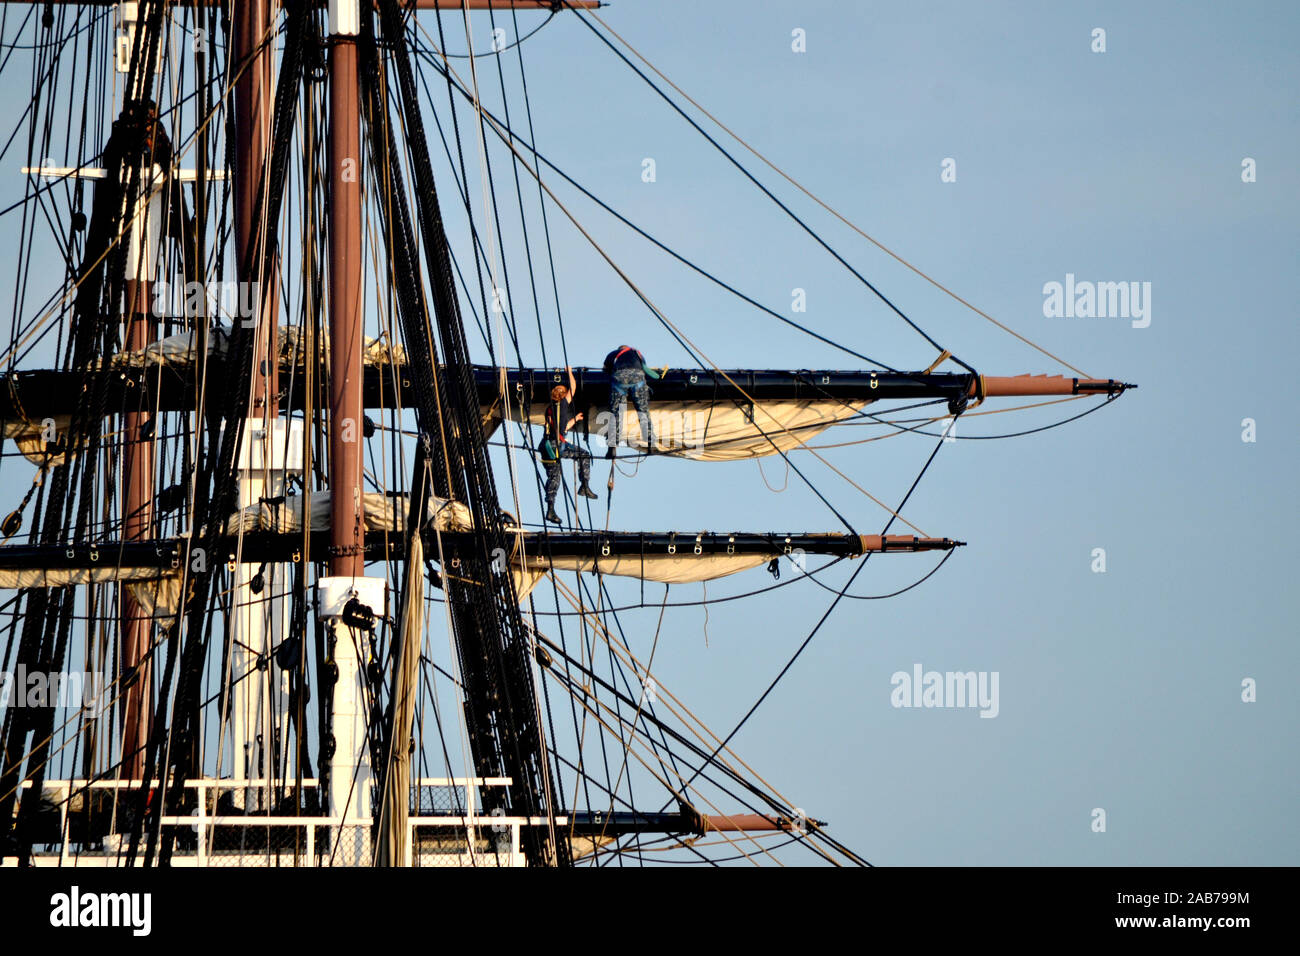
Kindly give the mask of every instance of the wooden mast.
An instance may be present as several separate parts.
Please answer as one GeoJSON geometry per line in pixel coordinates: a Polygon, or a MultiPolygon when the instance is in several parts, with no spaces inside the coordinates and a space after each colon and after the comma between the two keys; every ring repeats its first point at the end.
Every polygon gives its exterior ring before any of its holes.
{"type": "MultiPolygon", "coordinates": [[[[126,350],[142,350],[157,338],[157,324],[153,299],[161,221],[168,213],[163,186],[170,172],[155,165],[154,151],[155,117],[152,111],[141,130],[150,140],[143,152],[134,206],[123,210],[130,233],[125,274],[124,326],[126,350]],[[157,168],[161,183],[154,177],[157,168]]],[[[150,654],[154,624],[125,587],[119,587],[121,624],[119,649],[121,674],[126,685],[122,706],[122,776],[132,780],[142,778],[151,723],[152,704],[150,654]]],[[[153,441],[154,418],[150,411],[137,408],[123,415],[122,485],[123,538],[129,542],[154,538],[155,455],[153,441]]],[[[124,95],[124,106],[129,110],[149,89],[156,64],[154,42],[161,42],[140,31],[139,8],[122,14],[132,41],[132,54],[138,73],[124,95]]],[[[120,172],[125,181],[133,175],[124,166],[120,172]]]]}
{"type": "Polygon", "coordinates": [[[361,577],[364,572],[364,556],[362,478],[362,300],[361,165],[357,35],[360,23],[359,0],[330,0],[329,99],[329,337],[330,347],[329,394],[330,410],[328,470],[331,500],[330,574],[334,576],[361,577]]]}
{"type": "Polygon", "coordinates": [[[262,246],[270,240],[265,227],[264,196],[273,112],[273,32],[275,13],[272,0],[242,0],[232,14],[233,71],[238,74],[234,89],[234,154],[235,238],[236,260],[241,293],[236,299],[241,303],[254,299],[243,291],[257,289],[258,344],[254,352],[266,360],[256,362],[253,372],[253,410],[263,411],[270,420],[276,419],[277,409],[274,399],[278,392],[277,331],[277,267],[274,260],[264,276],[260,272],[262,246]]]}

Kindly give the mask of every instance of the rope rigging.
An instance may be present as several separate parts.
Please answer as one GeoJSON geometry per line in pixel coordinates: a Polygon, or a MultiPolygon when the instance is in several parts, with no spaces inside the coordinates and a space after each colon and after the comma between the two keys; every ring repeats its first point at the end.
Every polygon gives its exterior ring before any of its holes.
{"type": "MultiPolygon", "coordinates": [[[[734,132],[673,82],[620,35],[594,11],[586,10],[587,15],[597,22],[670,87],[740,145],[818,205],[862,237],[951,298],[1014,337],[1084,378],[1091,377],[1004,324],[958,295],[875,239],[810,191],[734,132]]],[[[693,121],[647,78],[633,67],[635,71],[685,118],[694,125],[693,121]]],[[[584,20],[585,24],[626,62],[631,65],[598,31],[584,20]]],[[[583,12],[564,1],[581,21],[583,12]]],[[[718,149],[727,155],[715,142],[718,149]]]]}
{"type": "MultiPolygon", "coordinates": [[[[543,475],[529,437],[535,399],[506,387],[507,355],[524,372],[534,327],[543,367],[569,355],[547,205],[557,206],[694,362],[718,376],[709,413],[749,408],[757,434],[799,478],[853,535],[862,517],[839,505],[788,452],[803,448],[889,513],[887,534],[935,459],[938,444],[892,509],[807,441],[814,426],[782,423],[707,356],[612,259],[551,190],[557,177],[677,263],[760,312],[874,368],[912,377],[787,317],[640,227],[538,152],[522,46],[556,16],[521,36],[513,5],[515,42],[494,52],[502,120],[484,107],[467,12],[462,10],[472,82],[462,82],[448,63],[441,16],[436,42],[401,0],[381,0],[360,34],[364,242],[368,242],[366,331],[408,358],[379,379],[380,402],[367,404],[361,488],[407,495],[374,555],[401,610],[442,603],[449,645],[434,658],[426,623],[413,659],[398,630],[403,613],[378,613],[374,631],[340,631],[369,665],[360,688],[367,752],[381,788],[413,789],[400,773],[396,674],[409,672],[415,700],[412,767],[456,775],[459,742],[466,777],[511,780],[476,802],[463,785],[448,799],[466,821],[457,838],[478,866],[474,833],[494,811],[543,821],[519,831],[529,863],[721,862],[764,859],[783,863],[779,849],[799,844],[821,861],[867,863],[814,823],[804,834],[682,830],[665,836],[619,830],[616,819],[662,794],[683,818],[747,811],[788,821],[795,805],[745,765],[729,746],[844,600],[880,600],[920,586],[947,564],[950,551],[921,577],[888,595],[853,592],[869,553],[841,586],[825,572],[844,558],[763,588],[694,601],[646,600],[646,570],[619,586],[599,564],[563,575],[551,537],[524,533],[527,464],[516,470],[516,451],[532,462],[538,506],[544,502],[543,475]],[[726,736],[715,735],[675,698],[646,699],[669,608],[699,607],[709,609],[793,584],[805,577],[835,597],[792,656],[726,736]],[[464,209],[475,273],[449,246],[425,129],[431,112],[455,189],[451,209],[464,209]],[[426,491],[468,509],[472,533],[444,536],[417,562],[403,549],[421,539],[426,491]],[[486,442],[465,309],[500,377],[500,442],[486,442]],[[554,610],[499,567],[497,553],[546,567],[554,610]],[[472,186],[458,113],[467,102],[474,113],[479,183],[472,186]],[[654,634],[619,617],[637,608],[658,608],[654,634]],[[514,516],[504,512],[494,473],[505,457],[514,516]],[[514,198],[492,151],[486,129],[508,150],[514,198]],[[446,103],[434,104],[422,63],[446,78],[446,103]],[[644,664],[630,649],[650,637],[644,664]],[[546,616],[559,624],[552,635],[537,628],[546,616]]],[[[210,187],[205,170],[234,168],[231,91],[250,60],[234,60],[228,19],[185,7],[181,34],[208,37],[211,54],[189,88],[150,67],[166,34],[167,2],[144,0],[125,79],[129,104],[142,111],[155,82],[161,88],[146,137],[141,113],[119,118],[137,139],[153,141],[148,157],[127,156],[112,136],[98,149],[90,77],[114,55],[109,19],[76,15],[33,46],[33,101],[24,114],[29,158],[64,139],[72,154],[109,168],[85,230],[77,228],[82,181],[27,182],[23,212],[7,368],[53,347],[86,394],[64,433],[63,463],[40,470],[17,513],[31,507],[28,544],[120,542],[140,515],[115,494],[129,431],[104,421],[134,413],[150,417],[146,439],[162,450],[153,475],[177,505],[155,512],[152,537],[186,537],[180,610],[153,623],[137,670],[116,675],[112,700],[126,700],[139,672],[153,680],[148,739],[104,761],[105,746],[77,714],[58,727],[54,707],[27,716],[6,710],[0,758],[0,836],[18,806],[17,852],[30,858],[43,777],[83,760],[86,778],[140,780],[112,797],[129,809],[122,859],[165,864],[189,847],[164,818],[197,807],[191,783],[244,761],[264,780],[268,805],[321,812],[332,768],[334,684],[326,633],[310,624],[312,579],[325,573],[325,555],[311,553],[310,499],[330,494],[321,449],[330,424],[322,396],[333,358],[322,347],[322,246],[331,211],[325,187],[328,158],[318,128],[327,124],[321,12],[293,4],[254,51],[284,42],[254,217],[266,238],[237,263],[226,258],[238,228],[226,220],[232,186],[210,187]],[[160,384],[119,400],[107,391],[110,357],[124,351],[121,302],[143,166],[157,163],[170,177],[186,154],[199,156],[194,190],[168,199],[181,226],[164,234],[163,276],[274,275],[271,303],[283,307],[305,351],[262,356],[257,332],[233,320],[224,358],[209,366],[209,339],[222,324],[207,308],[163,316],[166,333],[194,333],[198,369],[193,410],[160,405],[160,384]],[[305,462],[282,490],[303,500],[301,549],[270,593],[261,593],[268,562],[224,523],[246,505],[234,477],[247,418],[276,418],[281,406],[303,423],[305,462]],[[236,690],[275,693],[283,680],[288,703],[235,753],[236,690]],[[47,229],[71,273],[28,322],[27,287],[40,288],[33,238],[47,229]],[[239,614],[276,614],[284,607],[289,624],[264,649],[236,634],[230,622],[239,614]],[[56,129],[67,75],[85,80],[84,122],[56,129]],[[255,377],[278,361],[280,392],[254,412],[255,377]],[[198,571],[190,547],[228,558],[198,571]],[[215,764],[203,742],[216,726],[215,764]],[[317,753],[315,793],[309,746],[314,733],[317,753]],[[183,136],[181,114],[200,128],[183,136]]],[[[59,666],[82,649],[111,663],[121,649],[103,625],[125,601],[113,584],[96,583],[81,608],[72,587],[24,589],[12,603],[3,661],[59,666]]],[[[594,33],[805,232],[946,358],[950,355],[582,16],[594,33]]],[[[614,474],[635,475],[642,455],[611,463],[604,513],[563,484],[565,521],[594,535],[612,526],[614,474]]],[[[920,435],[937,419],[897,417],[919,404],[851,407],[839,423],[920,435]]],[[[808,381],[808,400],[853,405],[808,381]]],[[[17,48],[0,29],[0,70],[17,48]]],[[[268,493],[252,507],[283,505],[268,493]]]]}

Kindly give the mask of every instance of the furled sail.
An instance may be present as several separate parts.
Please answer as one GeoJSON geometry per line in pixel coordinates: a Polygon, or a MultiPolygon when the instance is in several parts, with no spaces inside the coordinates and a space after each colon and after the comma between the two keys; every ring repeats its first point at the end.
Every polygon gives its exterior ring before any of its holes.
{"type": "Polygon", "coordinates": [[[107,565],[100,567],[52,568],[0,568],[0,589],[52,588],[105,583],[124,583],[146,617],[161,619],[173,617],[179,608],[181,592],[181,575],[179,570],[164,571],[148,566],[123,567],[107,565]]]}
{"type": "MultiPolygon", "coordinates": [[[[650,416],[656,440],[655,453],[704,461],[722,461],[762,457],[795,448],[838,422],[858,415],[870,402],[835,399],[758,399],[753,404],[724,400],[707,403],[693,401],[651,401],[650,416]]],[[[622,416],[620,431],[621,444],[643,452],[647,450],[636,411],[630,405],[622,416]]],[[[590,433],[603,435],[613,428],[613,417],[607,408],[588,404],[584,415],[590,424],[590,433]]],[[[544,426],[545,405],[532,405],[525,414],[518,406],[512,406],[508,414],[511,421],[527,420],[530,425],[544,426]]],[[[491,429],[500,424],[500,405],[484,408],[484,417],[491,429]]]]}
{"type": "MultiPolygon", "coordinates": [[[[194,364],[198,349],[196,332],[191,331],[162,338],[139,350],[117,352],[109,361],[112,367],[139,368],[162,366],[171,368],[186,367],[194,364]]],[[[281,364],[302,365],[307,349],[307,337],[300,326],[280,326],[276,340],[281,364]]],[[[366,337],[363,344],[363,363],[370,366],[406,364],[405,352],[401,345],[390,345],[380,340],[366,337]]],[[[219,325],[208,331],[208,358],[219,361],[227,357],[231,333],[229,326],[219,325]]],[[[316,346],[319,356],[324,357],[327,342],[318,339],[316,346]]]]}
{"type": "Polygon", "coordinates": [[[707,532],[680,535],[675,533],[639,534],[595,532],[576,535],[520,535],[515,552],[510,556],[512,577],[521,600],[552,570],[599,573],[669,584],[710,581],[755,568],[787,555],[801,569],[806,553],[853,558],[872,552],[915,552],[952,549],[963,544],[950,538],[922,538],[905,535],[844,535],[826,534],[782,535],[722,534],[707,532]]]}
{"type": "MultiPolygon", "coordinates": [[[[705,461],[754,458],[795,449],[831,426],[862,414],[869,404],[889,399],[918,403],[947,400],[949,414],[967,402],[997,397],[1115,395],[1135,386],[1114,380],[1069,378],[1062,376],[988,376],[960,373],[811,370],[681,369],[668,372],[651,388],[650,412],[658,454],[705,461]]],[[[160,340],[141,350],[119,353],[108,360],[121,372],[106,383],[106,409],[133,407],[141,393],[148,395],[153,411],[189,411],[195,405],[195,335],[187,332],[160,340]]],[[[82,371],[36,370],[0,375],[0,417],[5,423],[5,437],[25,438],[37,461],[45,453],[37,435],[49,419],[65,421],[79,405],[82,371]]],[[[542,427],[551,388],[567,377],[563,371],[478,365],[473,368],[484,432],[492,433],[504,419],[542,427]]],[[[404,347],[368,337],[363,347],[362,390],[365,408],[390,408],[412,385],[404,347]]],[[[598,369],[574,369],[578,403],[585,420],[570,433],[605,436],[614,418],[608,409],[609,377],[598,369]]],[[[305,336],[300,328],[283,326],[277,339],[281,366],[298,368],[305,356],[305,336]]],[[[638,415],[630,406],[621,420],[623,445],[645,452],[638,415]]],[[[307,375],[290,375],[281,403],[286,410],[304,408],[307,375]]],[[[216,364],[227,360],[229,330],[221,326],[209,334],[209,356],[216,364]]]]}
{"type": "Polygon", "coordinates": [[[49,446],[62,444],[70,423],[70,415],[60,415],[38,420],[24,418],[3,421],[3,437],[13,440],[20,453],[31,462],[41,468],[57,467],[66,463],[67,457],[63,451],[54,452],[49,446]]]}
{"type": "MultiPolygon", "coordinates": [[[[289,533],[303,531],[304,498],[300,495],[263,500],[240,510],[226,520],[226,533],[233,535],[243,532],[266,532],[289,533]]],[[[392,496],[377,492],[365,492],[363,496],[366,531],[401,532],[405,525],[407,504],[405,495],[392,496]]],[[[470,531],[474,527],[470,511],[464,503],[431,496],[428,506],[428,526],[440,531],[470,531]]],[[[312,495],[310,507],[310,531],[329,531],[331,504],[329,494],[312,495]]]]}
{"type": "Polygon", "coordinates": [[[775,549],[770,553],[697,555],[693,554],[613,555],[605,557],[593,555],[516,556],[510,569],[520,601],[524,600],[550,571],[586,571],[671,584],[709,581],[762,566],[781,553],[775,549]]]}

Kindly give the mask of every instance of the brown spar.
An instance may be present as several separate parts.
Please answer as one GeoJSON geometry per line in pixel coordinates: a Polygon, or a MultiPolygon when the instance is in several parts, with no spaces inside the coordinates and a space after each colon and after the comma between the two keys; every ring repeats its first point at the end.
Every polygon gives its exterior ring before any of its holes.
{"type": "Polygon", "coordinates": [[[1015,376],[981,376],[971,384],[969,395],[975,397],[998,397],[1016,397],[1118,393],[1138,386],[1113,380],[1071,378],[1058,375],[1035,375],[1023,374],[1015,376]]]}
{"type": "MultiPolygon", "coordinates": [[[[143,776],[145,753],[151,729],[151,674],[149,653],[154,622],[124,586],[119,586],[120,625],[119,668],[126,689],[122,697],[122,772],[129,780],[143,776]]],[[[151,195],[155,187],[140,170],[133,208],[123,208],[130,234],[124,307],[126,349],[143,350],[157,338],[157,319],[154,300],[154,275],[156,251],[152,234],[166,235],[164,224],[173,211],[167,208],[168,192],[163,193],[162,209],[155,209],[151,195]],[[151,221],[161,215],[163,222],[151,221]]],[[[154,417],[146,408],[142,391],[123,416],[122,463],[123,539],[141,542],[154,538],[155,458],[153,439],[154,417]]],[[[145,163],[152,165],[157,142],[156,113],[151,107],[146,127],[145,163]]],[[[128,99],[140,96],[140,89],[130,90],[128,99]]]]}
{"type": "Polygon", "coordinates": [[[861,553],[910,551],[914,552],[934,550],[950,550],[956,547],[964,546],[965,542],[944,538],[922,537],[907,535],[859,535],[861,553]]]}
{"type": "Polygon", "coordinates": [[[364,500],[362,496],[362,432],[363,320],[362,305],[361,160],[357,40],[353,35],[333,35],[329,52],[330,143],[329,300],[330,375],[329,483],[331,498],[330,574],[357,577],[364,575],[364,500]]]}
{"type": "MultiPolygon", "coordinates": [[[[724,832],[790,831],[803,828],[806,822],[789,817],[754,814],[733,814],[731,815],[700,815],[697,820],[701,832],[713,831],[724,832]]],[[[820,826],[824,825],[824,821],[806,821],[820,826]]]]}
{"type": "Polygon", "coordinates": [[[272,402],[268,413],[268,396],[278,396],[277,325],[277,267],[273,259],[266,275],[259,274],[264,258],[262,248],[270,233],[263,221],[273,107],[273,44],[265,42],[275,23],[274,0],[244,0],[242,14],[233,18],[233,58],[238,75],[234,90],[234,152],[235,238],[239,296],[237,300],[241,319],[257,318],[257,341],[253,373],[252,414],[278,415],[278,402],[272,402]],[[255,310],[254,316],[241,315],[246,306],[255,310]]]}
{"type": "MultiPolygon", "coordinates": [[[[121,623],[120,672],[124,675],[135,672],[135,679],[129,682],[122,701],[123,739],[123,774],[128,779],[141,778],[150,727],[150,675],[146,660],[154,625],[123,585],[120,589],[121,623]]],[[[155,465],[153,442],[148,432],[152,417],[149,411],[127,411],[123,418],[123,538],[130,541],[143,541],[153,538],[154,469],[155,465]]],[[[156,337],[156,324],[152,309],[153,283],[150,277],[126,279],[127,325],[126,348],[143,349],[156,337]]],[[[148,231],[149,223],[142,221],[135,224],[134,229],[148,231]]],[[[140,269],[147,268],[147,257],[140,256],[140,269]]]]}

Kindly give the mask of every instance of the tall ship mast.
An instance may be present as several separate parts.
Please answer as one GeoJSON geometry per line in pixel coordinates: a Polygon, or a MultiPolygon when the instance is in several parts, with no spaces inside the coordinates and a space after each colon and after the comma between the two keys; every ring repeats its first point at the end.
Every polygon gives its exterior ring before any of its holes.
{"type": "Polygon", "coordinates": [[[713,729],[657,675],[683,611],[774,591],[808,613],[808,629],[771,691],[830,616],[861,596],[868,563],[907,563],[913,588],[923,586],[965,541],[922,529],[906,507],[962,418],[1042,406],[1065,408],[1055,426],[1108,405],[1134,386],[1115,378],[988,369],[937,341],[760,180],[788,177],[700,108],[607,23],[596,0],[376,0],[92,3],[7,1],[0,10],[28,55],[0,73],[33,99],[0,169],[22,196],[3,211],[22,246],[9,344],[0,373],[3,671],[13,675],[0,729],[0,858],[15,866],[551,866],[737,862],[867,864],[870,851],[837,840],[834,825],[732,747],[742,724],[713,729]],[[884,360],[767,306],[645,229],[541,153],[528,97],[525,41],[543,29],[591,32],[749,181],[924,344],[921,368],[884,360]],[[681,267],[838,355],[851,368],[740,368],[703,350],[690,331],[708,317],[669,315],[560,194],[579,193],[681,267]],[[671,507],[644,514],[619,505],[627,483],[767,457],[825,503],[829,527],[787,530],[777,509],[744,516],[714,501],[723,531],[677,527],[671,507]],[[567,339],[551,234],[563,226],[582,237],[594,267],[612,271],[678,351],[656,370],[615,331],[601,348],[567,339]],[[900,435],[925,444],[906,492],[889,501],[834,461],[843,445],[900,435]],[[850,508],[819,484],[826,476],[856,493],[850,508]],[[703,582],[703,600],[678,600],[674,586],[703,582]],[[708,598],[708,581],[737,582],[737,593],[708,598]],[[499,81],[499,110],[482,91],[499,81]]]}

